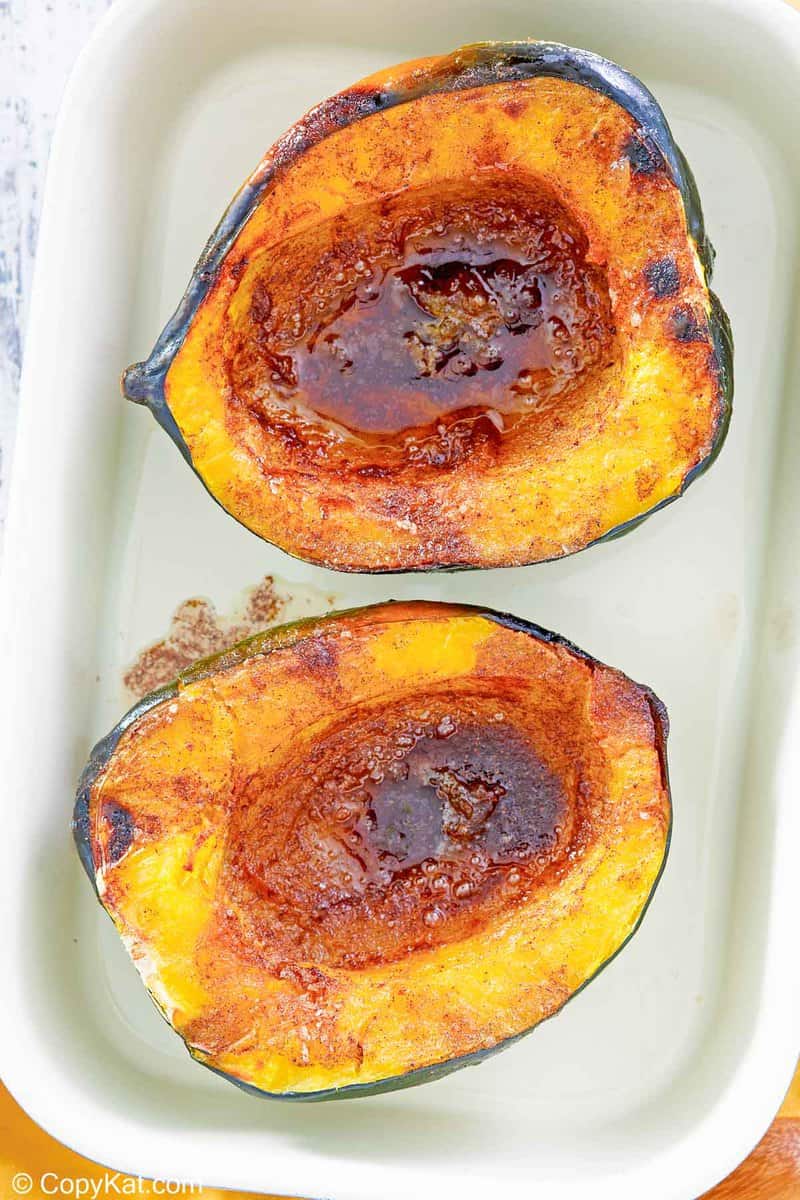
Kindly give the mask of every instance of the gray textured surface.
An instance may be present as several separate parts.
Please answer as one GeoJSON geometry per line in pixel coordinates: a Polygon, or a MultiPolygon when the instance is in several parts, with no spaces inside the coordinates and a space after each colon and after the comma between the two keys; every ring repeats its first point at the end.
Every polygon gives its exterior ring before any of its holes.
{"type": "Polygon", "coordinates": [[[2,542],[8,494],[8,481],[13,449],[25,324],[32,277],[45,170],[55,119],[67,77],[84,42],[113,0],[0,0],[0,227],[0,547],[2,542]]]}

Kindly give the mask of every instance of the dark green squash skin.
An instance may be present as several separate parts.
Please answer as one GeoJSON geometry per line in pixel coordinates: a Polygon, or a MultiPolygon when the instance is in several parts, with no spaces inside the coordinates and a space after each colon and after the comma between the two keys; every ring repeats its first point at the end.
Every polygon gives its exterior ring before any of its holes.
{"type": "MultiPolygon", "coordinates": [[[[634,75],[596,53],[555,43],[529,41],[512,43],[476,43],[442,59],[420,86],[381,93],[356,86],[319,104],[278,141],[272,156],[234,198],[205,247],[180,304],[159,337],[149,358],[126,369],[122,379],[123,392],[130,401],[146,405],[203,483],[203,476],[196,470],[189,449],[166,402],[165,378],[200,305],[204,302],[235,239],[278,172],[336,129],[423,95],[462,90],[541,76],[563,79],[590,88],[612,99],[629,113],[638,125],[640,152],[650,159],[652,170],[665,164],[682,197],[689,235],[696,248],[709,282],[715,253],[706,233],[698,190],[690,167],[674,140],[662,110],[649,90],[634,75]]],[[[709,329],[723,404],[708,454],[689,473],[678,491],[634,518],[601,535],[583,549],[623,535],[684,494],[689,485],[710,467],[721,450],[729,426],[733,393],[733,344],[730,322],[716,295],[712,293],[709,329]]],[[[432,564],[427,566],[362,570],[363,574],[389,574],[413,571],[480,569],[473,564],[432,564]]],[[[331,568],[346,572],[354,569],[338,565],[331,568]]]]}
{"type": "MultiPolygon", "coordinates": [[[[257,634],[224,651],[193,664],[173,682],[150,693],[129,710],[112,730],[95,745],[79,780],[73,814],[72,830],[79,857],[99,901],[89,830],[89,796],[95,781],[103,774],[124,732],[141,717],[161,703],[175,699],[183,687],[247,660],[295,642],[331,622],[361,613],[372,605],[304,619],[257,634]]],[[[370,1083],[349,1085],[312,1092],[273,1093],[260,1089],[197,1059],[206,1068],[249,1094],[266,1099],[300,1102],[313,1102],[371,1096],[434,1081],[466,1066],[476,1065],[518,1041],[544,1022],[539,1023],[491,1047],[370,1083]]],[[[618,948],[547,1020],[555,1016],[614,960],[639,929],[665,869],[672,837],[673,813],[666,749],[669,727],[666,706],[647,685],[637,685],[645,694],[652,714],[664,784],[669,804],[670,821],[661,865],[636,924],[618,948]]],[[[458,604],[457,608],[547,643],[559,645],[591,665],[603,665],[597,660],[564,637],[518,617],[476,605],[458,604]]],[[[151,996],[163,1018],[170,1024],[166,1016],[151,996]]]]}

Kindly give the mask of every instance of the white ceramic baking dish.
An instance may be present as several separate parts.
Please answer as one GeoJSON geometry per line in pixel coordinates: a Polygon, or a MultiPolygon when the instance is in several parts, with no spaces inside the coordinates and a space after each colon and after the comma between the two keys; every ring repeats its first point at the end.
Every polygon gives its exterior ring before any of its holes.
{"type": "Polygon", "coordinates": [[[82,57],[67,93],[53,149],[32,305],[6,550],[2,629],[3,956],[3,1075],[24,1108],[57,1138],[94,1159],[135,1173],[338,1200],[483,1196],[491,1184],[510,1197],[688,1200],[728,1172],[758,1139],[779,1103],[798,1046],[797,925],[800,908],[798,641],[800,614],[800,445],[797,211],[800,204],[800,17],[776,0],[637,1],[609,0],[375,0],[288,6],[273,0],[146,0],[116,4],[82,57]],[[660,98],[696,173],[718,259],[715,284],[732,318],[737,347],[735,416],[719,463],[684,498],[628,537],[559,563],[506,572],[358,579],[309,568],[258,542],[216,508],[146,412],[123,404],[116,384],[121,367],[147,353],[227,199],[270,142],[310,104],[376,67],[477,39],[529,35],[597,49],[643,77],[660,98]],[[318,606],[416,595],[493,604],[552,627],[654,687],[670,707],[676,833],[666,874],[639,935],[598,981],[534,1035],[483,1065],[409,1092],[330,1105],[300,1106],[250,1099],[191,1062],[150,1003],[79,867],[68,832],[73,788],[89,746],[121,712],[120,671],[140,646],[163,633],[173,608],[188,595],[207,595],[224,608],[267,571],[312,589],[318,606]]]}

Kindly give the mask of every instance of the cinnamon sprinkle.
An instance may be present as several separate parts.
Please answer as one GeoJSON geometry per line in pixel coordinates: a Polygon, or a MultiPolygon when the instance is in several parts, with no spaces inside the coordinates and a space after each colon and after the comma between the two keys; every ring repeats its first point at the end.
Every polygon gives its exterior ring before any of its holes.
{"type": "MultiPolygon", "coordinates": [[[[218,613],[212,601],[195,597],[186,600],[174,611],[166,637],[140,651],[123,676],[123,684],[130,700],[137,700],[156,688],[171,682],[179,673],[198,659],[212,655],[260,631],[280,623],[288,606],[292,605],[293,596],[277,584],[273,576],[266,576],[261,582],[246,593],[243,606],[230,616],[218,613]]],[[[300,597],[311,611],[323,611],[326,602],[330,607],[334,597],[300,597]]]]}

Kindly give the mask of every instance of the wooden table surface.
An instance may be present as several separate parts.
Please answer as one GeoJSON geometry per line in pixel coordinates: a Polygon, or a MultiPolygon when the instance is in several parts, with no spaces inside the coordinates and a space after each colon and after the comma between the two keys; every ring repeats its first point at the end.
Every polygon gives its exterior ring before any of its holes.
{"type": "MultiPolygon", "coordinates": [[[[93,28],[114,0],[0,0],[0,78],[3,82],[0,127],[0,548],[1,552],[16,415],[23,340],[47,156],[61,95],[74,61],[93,28]]],[[[87,1180],[83,1194],[91,1197],[93,1182],[101,1189],[108,1172],[70,1152],[37,1128],[0,1086],[0,1200],[10,1200],[19,1195],[44,1200],[62,1180],[87,1180]]],[[[779,1118],[752,1156],[714,1194],[715,1200],[800,1200],[800,1069],[779,1118]]],[[[204,1189],[200,1200],[234,1200],[242,1194],[204,1189]]],[[[98,1194],[126,1194],[125,1177],[113,1177],[117,1180],[98,1194]]],[[[148,1184],[135,1182],[139,1196],[157,1195],[148,1184]]]]}

